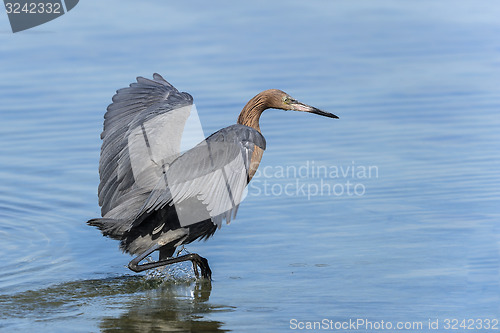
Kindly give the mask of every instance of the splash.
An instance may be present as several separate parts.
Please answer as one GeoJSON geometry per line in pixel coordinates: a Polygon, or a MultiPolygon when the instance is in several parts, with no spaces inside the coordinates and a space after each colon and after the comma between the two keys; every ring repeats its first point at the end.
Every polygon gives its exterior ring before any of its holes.
{"type": "MultiPolygon", "coordinates": [[[[167,282],[176,282],[180,283],[189,282],[196,280],[193,270],[191,262],[188,261],[159,267],[151,269],[146,272],[145,279],[150,280],[157,280],[167,282]]],[[[191,253],[183,246],[176,252],[174,257],[177,257],[191,253]]],[[[148,256],[144,259],[148,262],[156,262],[152,257],[148,256]]]]}

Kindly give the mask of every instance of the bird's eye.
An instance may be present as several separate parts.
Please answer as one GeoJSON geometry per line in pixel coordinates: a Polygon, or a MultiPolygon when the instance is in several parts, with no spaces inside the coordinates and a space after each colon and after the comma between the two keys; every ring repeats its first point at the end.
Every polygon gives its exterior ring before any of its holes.
{"type": "Polygon", "coordinates": [[[290,104],[291,100],[291,98],[287,96],[286,95],[283,99],[283,102],[286,104],[290,104]]]}

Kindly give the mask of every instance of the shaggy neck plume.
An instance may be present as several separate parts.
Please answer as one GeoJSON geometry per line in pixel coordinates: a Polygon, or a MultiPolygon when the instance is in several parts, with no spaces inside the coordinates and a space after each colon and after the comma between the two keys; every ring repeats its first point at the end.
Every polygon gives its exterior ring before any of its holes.
{"type": "Polygon", "coordinates": [[[246,125],[247,126],[252,127],[260,132],[259,120],[261,115],[263,111],[269,108],[275,108],[279,107],[277,101],[281,100],[280,99],[279,95],[284,93],[279,90],[275,89],[271,89],[262,92],[258,94],[250,100],[245,106],[241,112],[238,119],[238,124],[246,125]]]}

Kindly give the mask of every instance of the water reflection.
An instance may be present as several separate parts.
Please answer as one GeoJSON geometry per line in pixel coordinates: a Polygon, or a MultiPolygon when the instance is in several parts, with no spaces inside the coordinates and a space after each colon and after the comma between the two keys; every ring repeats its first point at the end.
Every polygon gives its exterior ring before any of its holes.
{"type": "Polygon", "coordinates": [[[0,295],[0,319],[5,320],[2,326],[9,328],[8,320],[35,317],[34,320],[42,320],[46,323],[59,321],[62,316],[79,316],[85,314],[86,317],[101,318],[97,324],[102,331],[106,332],[121,329],[131,332],[170,331],[198,331],[223,332],[224,322],[209,319],[210,313],[234,311],[234,307],[222,305],[211,304],[209,300],[212,288],[210,281],[202,281],[190,279],[178,280],[168,280],[135,276],[123,276],[119,277],[76,281],[60,284],[36,291],[31,290],[13,295],[0,295]]]}
{"type": "Polygon", "coordinates": [[[223,311],[234,311],[231,307],[220,305],[213,305],[208,302],[211,290],[211,282],[189,282],[185,283],[168,283],[155,290],[151,290],[142,296],[131,299],[126,307],[127,311],[116,317],[104,317],[99,326],[103,332],[109,332],[117,330],[124,330],[128,332],[175,331],[200,331],[219,332],[228,331],[222,328],[225,323],[209,319],[209,313],[223,311]]]}

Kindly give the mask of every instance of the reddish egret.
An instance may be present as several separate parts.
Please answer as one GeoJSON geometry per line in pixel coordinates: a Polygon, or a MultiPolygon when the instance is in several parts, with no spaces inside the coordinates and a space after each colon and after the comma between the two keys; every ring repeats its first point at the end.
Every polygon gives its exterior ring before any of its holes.
{"type": "Polygon", "coordinates": [[[259,93],[248,102],[239,115],[237,124],[222,129],[214,133],[193,148],[181,153],[181,144],[186,124],[193,108],[193,97],[187,93],[180,92],[158,74],[153,74],[153,80],[140,77],[128,87],[117,91],[105,115],[99,171],[100,176],[99,197],[102,218],[90,219],[88,224],[99,228],[104,235],[120,241],[120,246],[123,251],[137,256],[127,266],[136,272],[184,261],[192,261],[195,274],[199,278],[198,267],[203,278],[211,279],[211,271],[206,259],[194,253],[173,257],[177,247],[201,239],[207,239],[212,236],[224,220],[228,223],[234,218],[245,189],[258,168],[266,143],[260,131],[259,120],[263,111],[269,108],[307,112],[333,118],[337,116],[297,101],[281,90],[271,89],[259,93]],[[155,251],[159,251],[159,260],[141,264],[142,260],[155,251]]]}

